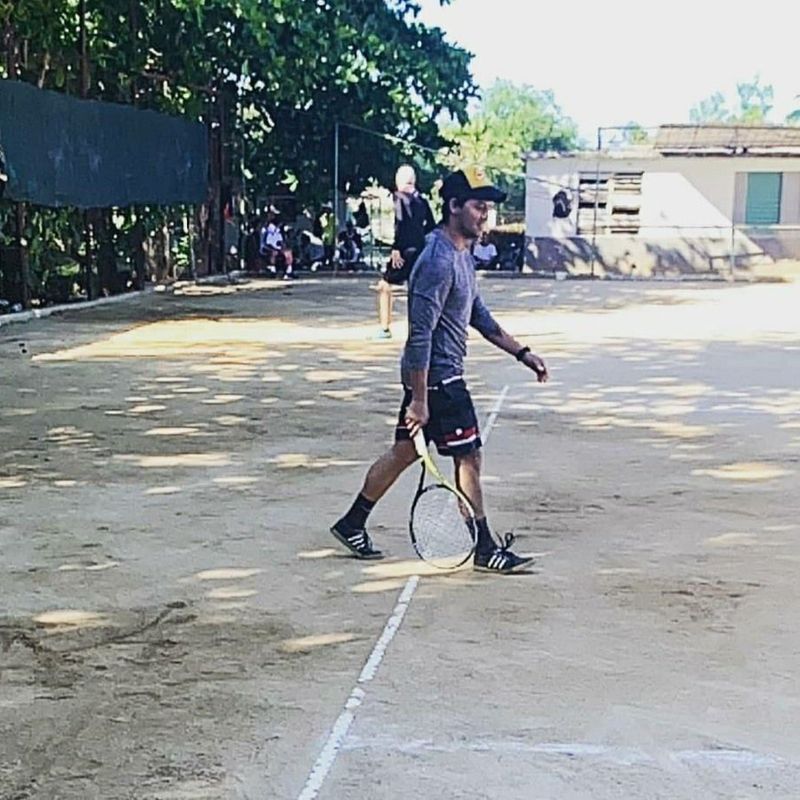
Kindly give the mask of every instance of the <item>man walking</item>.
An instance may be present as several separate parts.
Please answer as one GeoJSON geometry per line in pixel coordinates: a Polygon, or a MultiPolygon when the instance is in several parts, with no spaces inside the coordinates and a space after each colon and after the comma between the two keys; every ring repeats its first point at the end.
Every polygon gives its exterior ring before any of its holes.
{"type": "Polygon", "coordinates": [[[502,574],[521,570],[533,560],[511,552],[512,537],[500,545],[491,534],[484,508],[480,477],[482,444],[475,410],[463,376],[463,360],[466,354],[468,326],[476,328],[487,340],[533,371],[541,384],[549,377],[544,361],[500,327],[483,302],[477,290],[475,271],[470,246],[481,235],[492,203],[504,201],[506,195],[491,184],[481,169],[471,168],[448,175],[440,190],[444,202],[442,223],[429,238],[412,271],[409,284],[409,333],[400,365],[404,391],[393,447],[370,466],[361,491],[346,514],[333,525],[330,532],[358,558],[371,559],[382,558],[382,553],[374,547],[366,529],[367,518],[377,502],[393,484],[401,473],[418,458],[411,438],[422,429],[427,440],[433,440],[440,454],[454,458],[456,482],[475,510],[477,535],[474,569],[502,574]]]}
{"type": "Polygon", "coordinates": [[[380,328],[376,338],[390,340],[393,299],[393,287],[401,285],[407,281],[415,262],[425,245],[425,236],[435,228],[435,221],[429,204],[419,193],[416,188],[416,173],[410,165],[402,165],[397,171],[395,178],[396,190],[394,197],[394,239],[389,262],[383,275],[378,284],[378,312],[380,328]]]}

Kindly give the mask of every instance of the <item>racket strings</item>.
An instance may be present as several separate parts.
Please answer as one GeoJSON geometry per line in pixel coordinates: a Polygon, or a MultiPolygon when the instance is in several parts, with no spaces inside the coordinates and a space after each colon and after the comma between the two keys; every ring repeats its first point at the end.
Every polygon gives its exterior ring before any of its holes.
{"type": "Polygon", "coordinates": [[[426,560],[461,558],[472,550],[474,543],[474,521],[469,513],[462,507],[454,493],[442,486],[433,486],[425,490],[417,499],[412,519],[412,525],[417,551],[426,560]]]}

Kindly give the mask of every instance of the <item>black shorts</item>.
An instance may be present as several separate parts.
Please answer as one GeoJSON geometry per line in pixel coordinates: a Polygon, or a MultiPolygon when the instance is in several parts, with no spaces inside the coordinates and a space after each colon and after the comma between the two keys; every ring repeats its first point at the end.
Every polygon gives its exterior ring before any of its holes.
{"type": "MultiPolygon", "coordinates": [[[[433,440],[439,453],[444,456],[453,456],[464,455],[479,449],[482,445],[476,413],[470,394],[463,379],[438,384],[428,390],[429,421],[424,430],[426,441],[433,440]]],[[[406,387],[399,414],[395,435],[395,441],[409,441],[409,434],[405,422],[405,414],[412,397],[412,391],[406,387]]]]}
{"type": "Polygon", "coordinates": [[[402,251],[402,255],[404,262],[403,266],[398,269],[393,269],[389,263],[385,268],[382,276],[384,280],[391,285],[400,285],[407,282],[415,262],[421,250],[415,248],[411,248],[402,251]]]}

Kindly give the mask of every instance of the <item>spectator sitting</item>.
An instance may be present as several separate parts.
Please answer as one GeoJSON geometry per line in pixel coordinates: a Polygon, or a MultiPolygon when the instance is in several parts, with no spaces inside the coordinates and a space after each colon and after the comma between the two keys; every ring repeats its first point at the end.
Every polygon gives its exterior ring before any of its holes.
{"type": "Polygon", "coordinates": [[[472,252],[477,269],[489,269],[497,266],[498,252],[496,246],[488,240],[487,232],[483,232],[479,240],[474,244],[472,252]]]}
{"type": "Polygon", "coordinates": [[[338,237],[339,245],[339,257],[342,263],[346,265],[354,265],[360,261],[363,250],[363,240],[356,230],[353,221],[347,221],[345,229],[341,231],[338,237]]]}
{"type": "Polygon", "coordinates": [[[365,202],[362,199],[354,215],[354,221],[358,230],[362,232],[367,230],[370,225],[370,221],[365,202]]]}
{"type": "Polygon", "coordinates": [[[265,262],[270,273],[276,274],[277,268],[283,267],[283,280],[293,279],[293,253],[291,248],[286,244],[283,232],[277,221],[277,214],[270,211],[261,230],[259,251],[265,262]]]}

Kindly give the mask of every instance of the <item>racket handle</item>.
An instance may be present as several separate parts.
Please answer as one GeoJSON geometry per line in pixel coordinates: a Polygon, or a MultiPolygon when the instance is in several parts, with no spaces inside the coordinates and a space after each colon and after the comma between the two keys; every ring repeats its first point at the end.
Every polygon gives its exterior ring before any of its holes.
{"type": "Polygon", "coordinates": [[[420,430],[413,436],[413,442],[418,455],[423,458],[429,455],[429,452],[427,444],[425,440],[424,432],[420,430]]]}

